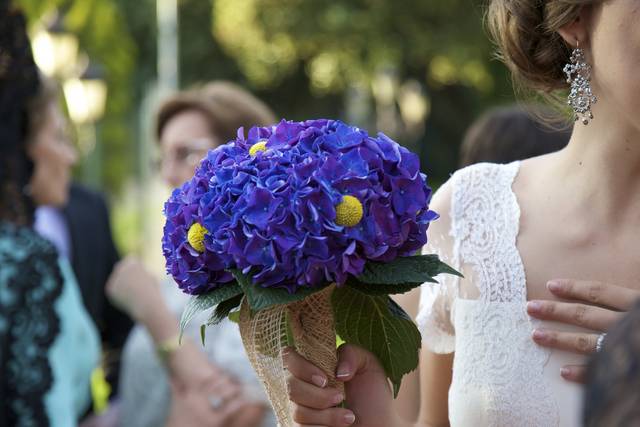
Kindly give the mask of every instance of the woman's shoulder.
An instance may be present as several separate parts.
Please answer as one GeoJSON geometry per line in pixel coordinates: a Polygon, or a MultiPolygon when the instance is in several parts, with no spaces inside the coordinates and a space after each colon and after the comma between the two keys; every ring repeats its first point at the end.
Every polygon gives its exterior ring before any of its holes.
{"type": "Polygon", "coordinates": [[[520,167],[521,162],[518,161],[507,164],[487,163],[478,163],[460,169],[454,173],[450,179],[450,184],[459,191],[463,190],[467,191],[476,188],[489,187],[493,187],[505,180],[511,182],[518,172],[520,167]]]}
{"type": "Polygon", "coordinates": [[[485,205],[477,203],[498,198],[502,195],[508,195],[513,181],[519,170],[520,162],[514,162],[508,164],[480,163],[468,166],[458,170],[435,192],[432,202],[432,208],[441,215],[441,222],[449,224],[451,217],[458,217],[468,211],[470,203],[475,205],[475,209],[482,209],[485,205]]]}

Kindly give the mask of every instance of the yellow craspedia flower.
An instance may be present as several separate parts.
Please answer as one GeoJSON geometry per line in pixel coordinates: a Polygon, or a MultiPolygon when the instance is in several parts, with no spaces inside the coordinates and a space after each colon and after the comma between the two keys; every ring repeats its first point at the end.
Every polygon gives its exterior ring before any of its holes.
{"type": "Polygon", "coordinates": [[[355,196],[345,195],[340,203],[336,207],[336,223],[341,226],[352,227],[358,224],[362,220],[363,214],[363,205],[355,196]]]}
{"type": "Polygon", "coordinates": [[[197,251],[201,253],[205,251],[204,238],[207,233],[207,231],[205,227],[198,223],[194,223],[188,230],[187,239],[190,245],[197,251]]]}
{"type": "Polygon", "coordinates": [[[266,146],[267,142],[266,140],[261,140],[251,146],[249,150],[249,155],[254,156],[259,152],[263,152],[267,150],[266,146]]]}

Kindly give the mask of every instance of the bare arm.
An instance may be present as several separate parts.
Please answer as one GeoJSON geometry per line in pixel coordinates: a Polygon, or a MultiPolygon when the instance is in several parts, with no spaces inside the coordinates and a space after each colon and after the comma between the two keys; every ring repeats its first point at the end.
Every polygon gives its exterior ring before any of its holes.
{"type": "Polygon", "coordinates": [[[421,427],[444,427],[449,426],[448,415],[448,393],[452,379],[453,353],[440,355],[433,353],[426,349],[423,349],[421,354],[420,371],[420,385],[421,403],[419,421],[418,425],[421,427]]]}
{"type": "Polygon", "coordinates": [[[173,379],[184,383],[199,384],[204,379],[219,373],[209,362],[206,357],[197,347],[195,343],[188,339],[183,340],[182,345],[178,346],[179,321],[166,304],[161,293],[157,280],[143,267],[142,263],[130,257],[118,262],[107,284],[107,293],[112,301],[120,307],[136,321],[145,326],[156,345],[176,342],[170,345],[172,350],[166,360],[168,369],[173,379]]]}
{"type": "Polygon", "coordinates": [[[448,408],[448,392],[452,378],[453,353],[440,355],[433,353],[427,349],[423,349],[421,353],[420,368],[403,379],[403,386],[397,400],[393,402],[396,412],[405,423],[403,427],[449,427],[448,408]],[[407,415],[413,414],[415,410],[415,418],[411,420],[407,419],[407,415]],[[419,394],[413,396],[408,392],[417,389],[419,394]]]}
{"type": "MultiPolygon", "coordinates": [[[[420,392],[420,368],[417,369],[403,377],[400,391],[397,398],[394,400],[393,405],[396,412],[403,420],[410,422],[417,422],[419,413],[421,397],[420,392]]],[[[404,294],[394,295],[393,298],[407,313],[414,320],[418,314],[418,310],[420,295],[420,287],[404,294]]]]}

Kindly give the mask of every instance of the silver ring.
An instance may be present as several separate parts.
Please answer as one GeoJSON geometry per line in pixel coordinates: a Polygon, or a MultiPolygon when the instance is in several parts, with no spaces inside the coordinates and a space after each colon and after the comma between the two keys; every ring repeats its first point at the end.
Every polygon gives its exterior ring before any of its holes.
{"type": "Polygon", "coordinates": [[[607,334],[605,333],[603,333],[599,335],[596,342],[596,349],[595,347],[596,352],[601,352],[602,348],[603,348],[604,342],[605,339],[607,334]]]}
{"type": "Polygon", "coordinates": [[[208,401],[211,407],[215,410],[219,409],[223,406],[224,400],[218,396],[213,395],[209,395],[208,397],[208,401]]]}

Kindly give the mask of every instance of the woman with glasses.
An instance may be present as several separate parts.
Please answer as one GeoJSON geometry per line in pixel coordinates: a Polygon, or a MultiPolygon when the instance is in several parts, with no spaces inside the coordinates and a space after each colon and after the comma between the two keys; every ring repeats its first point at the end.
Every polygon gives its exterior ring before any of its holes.
{"type": "MultiPolygon", "coordinates": [[[[275,421],[243,349],[237,326],[226,321],[217,326],[208,328],[205,347],[201,349],[199,326],[207,321],[206,317],[195,317],[187,329],[181,345],[177,345],[178,337],[178,320],[188,299],[169,278],[160,285],[139,261],[128,258],[117,266],[108,286],[110,296],[140,324],[133,330],[124,348],[120,384],[120,424],[129,427],[183,426],[242,427],[275,426],[275,421]]],[[[158,165],[163,181],[172,188],[178,187],[192,176],[197,165],[210,149],[236,137],[238,128],[271,125],[277,120],[266,105],[236,85],[226,82],[214,82],[172,96],[161,105],[157,114],[155,134],[160,154],[158,165]]]]}

